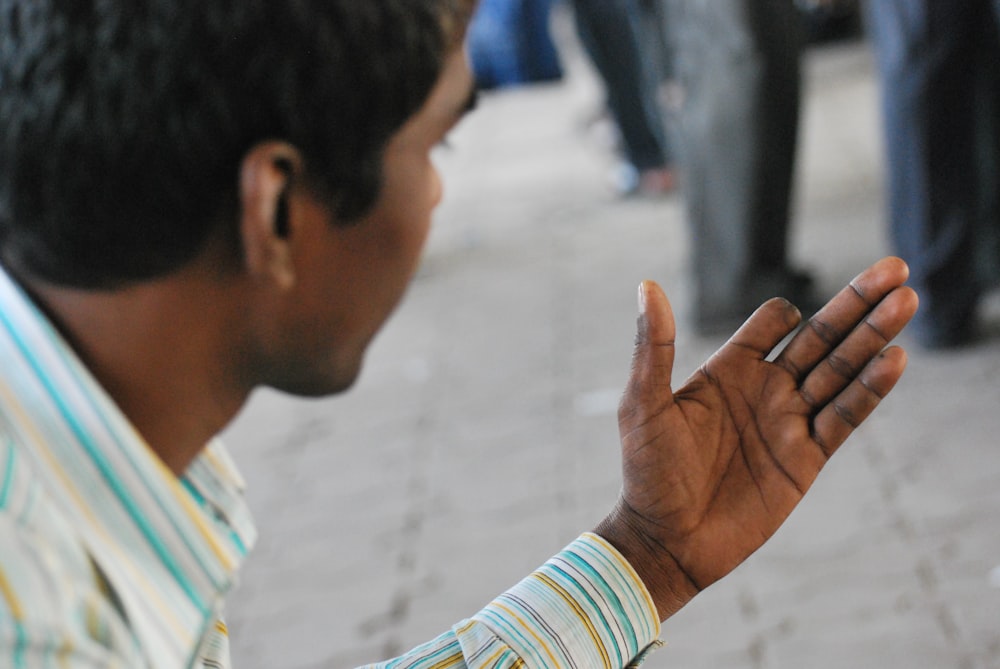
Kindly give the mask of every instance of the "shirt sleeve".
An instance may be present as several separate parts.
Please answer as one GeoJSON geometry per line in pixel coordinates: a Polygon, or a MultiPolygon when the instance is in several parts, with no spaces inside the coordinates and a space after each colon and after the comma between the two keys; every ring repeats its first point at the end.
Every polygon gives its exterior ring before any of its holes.
{"type": "Polygon", "coordinates": [[[519,667],[538,668],[621,669],[637,666],[649,653],[663,644],[657,640],[660,629],[655,607],[644,585],[627,561],[609,544],[597,535],[588,533],[583,535],[518,584],[497,598],[473,617],[454,626],[452,630],[398,658],[370,667],[375,668],[492,668],[519,667]]]}

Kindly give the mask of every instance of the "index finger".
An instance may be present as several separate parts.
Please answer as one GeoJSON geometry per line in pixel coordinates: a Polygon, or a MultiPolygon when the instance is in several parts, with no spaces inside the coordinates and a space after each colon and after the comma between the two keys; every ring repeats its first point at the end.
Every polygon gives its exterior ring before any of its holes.
{"type": "Polygon", "coordinates": [[[909,268],[902,259],[894,257],[885,257],[859,274],[806,323],[774,361],[785,369],[800,383],[810,371],[843,341],[888,294],[905,283],[909,274],[909,268]]]}

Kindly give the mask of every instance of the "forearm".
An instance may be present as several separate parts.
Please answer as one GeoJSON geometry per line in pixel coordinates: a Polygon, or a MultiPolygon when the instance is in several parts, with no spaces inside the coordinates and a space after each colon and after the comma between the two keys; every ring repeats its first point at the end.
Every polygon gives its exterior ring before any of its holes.
{"type": "Polygon", "coordinates": [[[442,636],[378,667],[440,665],[478,667],[524,666],[533,668],[582,667],[622,668],[635,665],[650,650],[658,646],[659,627],[654,606],[638,576],[624,558],[597,535],[584,535],[520,583],[503,594],[470,619],[463,621],[442,636]]]}

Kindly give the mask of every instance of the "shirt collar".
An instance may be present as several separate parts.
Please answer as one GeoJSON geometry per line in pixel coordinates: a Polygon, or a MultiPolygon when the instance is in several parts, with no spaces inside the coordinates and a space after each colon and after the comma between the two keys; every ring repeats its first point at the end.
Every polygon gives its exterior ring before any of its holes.
{"type": "Polygon", "coordinates": [[[25,446],[50,494],[77,529],[82,541],[120,597],[133,630],[152,666],[186,666],[206,629],[213,625],[224,595],[233,585],[238,567],[256,536],[242,493],[243,482],[222,445],[214,441],[198,456],[182,479],[178,479],[153,452],[51,324],[12,279],[0,267],[0,418],[17,441],[25,446]]]}

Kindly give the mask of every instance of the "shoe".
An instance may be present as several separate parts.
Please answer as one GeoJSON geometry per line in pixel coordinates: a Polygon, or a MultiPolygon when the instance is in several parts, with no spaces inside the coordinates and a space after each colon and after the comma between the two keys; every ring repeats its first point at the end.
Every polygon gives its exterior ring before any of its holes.
{"type": "Polygon", "coordinates": [[[928,351],[947,351],[966,347],[974,343],[977,339],[977,333],[976,322],[974,318],[963,319],[958,322],[949,322],[942,320],[934,320],[928,316],[920,319],[915,318],[907,330],[910,335],[920,347],[928,351]]]}
{"type": "Polygon", "coordinates": [[[948,299],[937,297],[931,290],[918,290],[921,300],[921,305],[906,331],[921,348],[930,351],[941,351],[957,349],[973,344],[980,337],[980,321],[978,315],[978,299],[974,296],[960,295],[952,296],[948,299]]]}
{"type": "Polygon", "coordinates": [[[778,272],[771,272],[755,275],[751,281],[739,291],[739,297],[734,303],[710,310],[695,309],[694,320],[694,329],[699,336],[713,337],[730,335],[738,329],[761,304],[774,297],[783,297],[797,307],[801,313],[804,322],[820,309],[824,302],[815,293],[815,282],[811,274],[804,271],[789,268],[778,272]]]}
{"type": "Polygon", "coordinates": [[[825,301],[816,292],[815,281],[812,275],[805,271],[790,269],[785,278],[786,289],[783,293],[775,296],[784,297],[798,308],[804,321],[808,320],[825,305],[825,301]]]}
{"type": "Polygon", "coordinates": [[[644,170],[640,172],[637,193],[639,195],[647,197],[657,197],[671,194],[677,189],[677,178],[674,170],[667,167],[644,170]]]}
{"type": "Polygon", "coordinates": [[[617,193],[621,197],[644,197],[653,198],[665,196],[674,192],[677,187],[677,178],[676,173],[671,167],[661,167],[638,170],[629,163],[621,163],[615,169],[612,176],[612,182],[617,193]]]}

